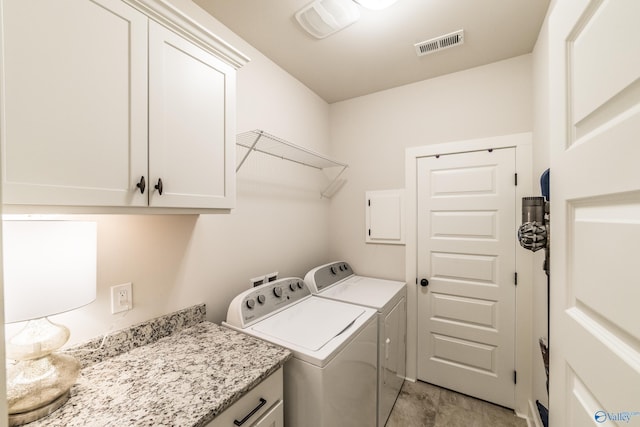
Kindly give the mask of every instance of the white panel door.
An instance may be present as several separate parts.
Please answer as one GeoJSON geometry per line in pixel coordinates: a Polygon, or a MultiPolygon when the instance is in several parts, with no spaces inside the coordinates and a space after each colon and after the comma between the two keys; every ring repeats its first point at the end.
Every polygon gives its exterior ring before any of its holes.
{"type": "Polygon", "coordinates": [[[208,52],[158,24],[150,21],[149,30],[149,172],[151,188],[149,205],[163,207],[231,208],[235,201],[235,102],[235,70],[208,52]],[[162,180],[162,195],[157,187],[162,180]]]}
{"type": "Polygon", "coordinates": [[[514,373],[515,295],[514,275],[515,269],[515,148],[500,149],[418,158],[418,277],[429,281],[418,287],[418,373],[419,379],[508,407],[513,408],[515,399],[514,373]]]}
{"type": "Polygon", "coordinates": [[[551,217],[550,408],[550,425],[567,427],[598,426],[640,426],[640,280],[638,275],[640,230],[640,3],[636,0],[574,1],[557,3],[550,20],[551,157],[552,161],[551,217]]]}
{"type": "Polygon", "coordinates": [[[147,195],[137,191],[136,184],[147,172],[147,18],[138,11],[118,0],[69,0],[62,2],[26,0],[3,0],[2,5],[2,148],[4,204],[75,205],[92,206],[147,206],[147,195]]]}

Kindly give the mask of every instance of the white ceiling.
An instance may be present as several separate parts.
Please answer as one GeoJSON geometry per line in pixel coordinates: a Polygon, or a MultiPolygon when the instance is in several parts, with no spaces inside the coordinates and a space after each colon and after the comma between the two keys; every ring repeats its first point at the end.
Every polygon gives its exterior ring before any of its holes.
{"type": "Polygon", "coordinates": [[[400,0],[385,11],[373,11],[361,8],[361,17],[358,22],[324,39],[318,40],[301,29],[294,16],[295,12],[312,0],[193,0],[240,36],[327,101],[331,103],[529,53],[532,51],[549,4],[549,0],[400,0]],[[413,44],[464,28],[464,44],[421,57],[417,57],[413,44]]]}

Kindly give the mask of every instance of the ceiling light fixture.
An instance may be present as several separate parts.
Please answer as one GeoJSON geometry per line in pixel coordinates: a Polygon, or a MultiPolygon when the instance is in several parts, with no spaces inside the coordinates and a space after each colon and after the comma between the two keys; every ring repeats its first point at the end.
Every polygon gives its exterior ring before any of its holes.
{"type": "Polygon", "coordinates": [[[360,5],[365,8],[373,10],[381,10],[391,6],[398,1],[396,0],[352,0],[356,3],[360,5]]]}
{"type": "Polygon", "coordinates": [[[360,13],[358,7],[350,0],[316,0],[304,7],[295,14],[296,19],[305,30],[318,39],[324,38],[356,22],[360,17],[360,13]]]}

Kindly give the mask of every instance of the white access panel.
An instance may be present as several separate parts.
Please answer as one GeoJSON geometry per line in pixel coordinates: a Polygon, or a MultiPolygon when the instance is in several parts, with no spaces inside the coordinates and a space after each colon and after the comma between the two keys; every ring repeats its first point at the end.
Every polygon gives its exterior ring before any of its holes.
{"type": "Polygon", "coordinates": [[[404,189],[398,189],[394,190],[372,191],[365,192],[366,224],[365,234],[367,243],[400,244],[405,244],[404,207],[404,189]]]}

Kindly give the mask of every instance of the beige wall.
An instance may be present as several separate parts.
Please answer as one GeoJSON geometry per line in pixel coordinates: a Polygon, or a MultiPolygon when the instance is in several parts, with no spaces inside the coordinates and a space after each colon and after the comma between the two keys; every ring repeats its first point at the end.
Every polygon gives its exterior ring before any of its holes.
{"type": "Polygon", "coordinates": [[[365,244],[364,191],[405,188],[404,164],[405,148],[459,140],[464,140],[532,131],[532,85],[531,54],[519,57],[345,101],[331,105],[331,149],[334,157],[349,164],[346,184],[331,200],[330,224],[331,230],[330,254],[333,259],[344,259],[351,263],[357,273],[400,280],[405,278],[405,259],[404,246],[373,244],[365,244]]]}

